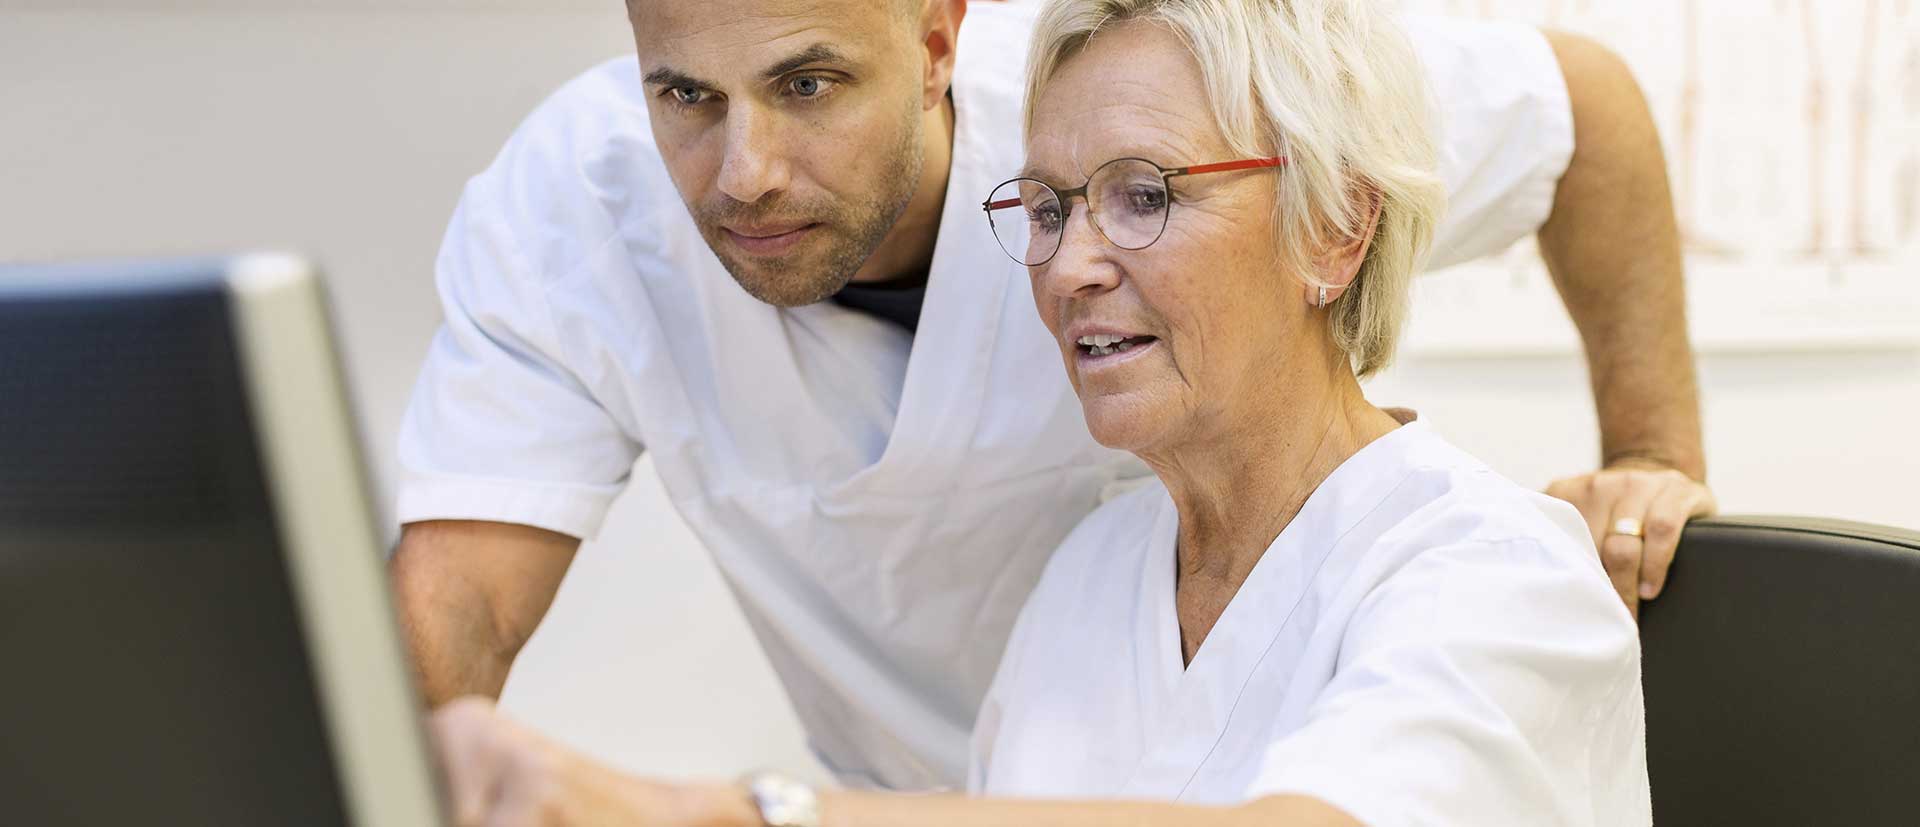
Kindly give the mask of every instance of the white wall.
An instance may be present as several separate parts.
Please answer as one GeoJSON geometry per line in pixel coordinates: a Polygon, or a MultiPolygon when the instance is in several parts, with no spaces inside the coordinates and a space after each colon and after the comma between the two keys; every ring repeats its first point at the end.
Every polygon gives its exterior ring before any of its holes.
{"type": "MultiPolygon", "coordinates": [[[[463,179],[482,168],[520,116],[566,77],[628,47],[618,0],[346,2],[68,2],[0,0],[0,260],[203,252],[270,246],[310,250],[330,268],[348,360],[380,482],[390,492],[395,434],[412,378],[439,315],[430,279],[433,254],[463,179]]],[[[643,464],[598,543],[589,543],[507,689],[508,707],[571,742],[636,771],[713,776],[757,766],[810,767],[792,717],[728,595],[643,464]]],[[[1920,407],[1920,354],[1907,347],[1853,351],[1707,354],[1701,364],[1712,480],[1727,511],[1808,513],[1920,527],[1920,441],[1912,426],[1920,407]]],[[[1534,356],[1412,357],[1369,389],[1378,401],[1418,406],[1449,436],[1530,486],[1591,466],[1597,453],[1592,410],[1578,357],[1547,352],[1534,356]]]]}

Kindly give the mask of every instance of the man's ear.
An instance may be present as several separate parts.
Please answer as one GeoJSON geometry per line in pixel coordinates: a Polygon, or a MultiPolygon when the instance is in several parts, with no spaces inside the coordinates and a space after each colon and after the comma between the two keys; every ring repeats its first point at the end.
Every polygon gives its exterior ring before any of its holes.
{"type": "Polygon", "coordinates": [[[923,109],[932,109],[942,104],[950,88],[954,71],[959,30],[966,11],[966,0],[931,0],[923,11],[920,22],[921,42],[927,60],[923,84],[923,109]]]}
{"type": "MultiPolygon", "coordinates": [[[[1339,242],[1314,259],[1315,274],[1327,288],[1327,301],[1330,303],[1342,295],[1356,277],[1365,260],[1377,227],[1383,204],[1382,194],[1374,187],[1363,183],[1356,185],[1353,198],[1359,223],[1360,234],[1339,242]]],[[[1309,284],[1307,300],[1310,305],[1318,305],[1318,288],[1309,284]]]]}

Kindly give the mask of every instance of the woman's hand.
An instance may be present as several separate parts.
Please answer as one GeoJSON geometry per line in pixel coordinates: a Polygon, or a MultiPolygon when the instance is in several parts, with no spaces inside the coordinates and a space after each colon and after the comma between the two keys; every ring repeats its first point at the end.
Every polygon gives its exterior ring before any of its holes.
{"type": "MultiPolygon", "coordinates": [[[[457,827],[570,827],[759,827],[763,822],[744,789],[730,785],[674,785],[650,782],[621,774],[550,740],[499,713],[492,702],[477,696],[452,701],[433,713],[431,727],[435,748],[446,775],[457,827]]],[[[1234,807],[1213,807],[1149,801],[1049,801],[969,798],[955,795],[911,795],[842,791],[822,791],[823,822],[850,827],[1024,827],[1044,823],[1065,827],[1129,825],[1178,825],[1182,827],[1233,827],[1281,823],[1306,827],[1360,827],[1360,823],[1333,806],[1305,796],[1269,796],[1234,807]]]]}
{"type": "Polygon", "coordinates": [[[1679,471],[1646,461],[1624,460],[1597,472],[1554,481],[1545,492],[1573,504],[1585,518],[1604,566],[1617,593],[1637,619],[1639,601],[1655,599],[1662,590],[1685,523],[1693,517],[1712,515],[1718,508],[1710,489],[1679,471]],[[1639,529],[1639,536],[1625,529],[1639,529]]]}
{"type": "Polygon", "coordinates": [[[724,786],[695,787],[653,783],[621,774],[548,739],[501,714],[490,700],[468,696],[443,705],[432,715],[431,728],[436,751],[445,775],[455,823],[461,827],[518,827],[522,825],[620,825],[624,827],[718,827],[761,824],[743,791],[724,786]]]}

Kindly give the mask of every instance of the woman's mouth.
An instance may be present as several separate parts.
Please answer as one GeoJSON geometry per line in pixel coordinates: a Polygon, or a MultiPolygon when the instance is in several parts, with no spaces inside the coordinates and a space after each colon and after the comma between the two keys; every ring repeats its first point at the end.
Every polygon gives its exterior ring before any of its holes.
{"type": "Polygon", "coordinates": [[[1146,345],[1156,341],[1155,337],[1143,335],[1126,337],[1102,334],[1082,336],[1075,344],[1082,356],[1098,358],[1124,353],[1134,348],[1146,345]]]}

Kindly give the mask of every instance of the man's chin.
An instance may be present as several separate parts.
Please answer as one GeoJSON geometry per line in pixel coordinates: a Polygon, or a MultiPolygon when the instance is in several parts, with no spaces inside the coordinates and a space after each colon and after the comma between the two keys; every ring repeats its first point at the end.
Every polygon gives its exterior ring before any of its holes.
{"type": "Polygon", "coordinates": [[[850,279],[852,273],[837,274],[817,261],[743,260],[722,256],[722,263],[742,289],[759,301],[778,307],[796,307],[818,303],[834,296],[850,279]]]}

